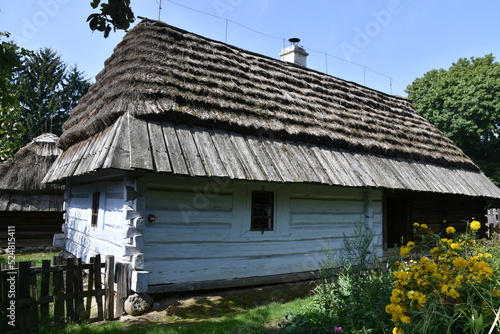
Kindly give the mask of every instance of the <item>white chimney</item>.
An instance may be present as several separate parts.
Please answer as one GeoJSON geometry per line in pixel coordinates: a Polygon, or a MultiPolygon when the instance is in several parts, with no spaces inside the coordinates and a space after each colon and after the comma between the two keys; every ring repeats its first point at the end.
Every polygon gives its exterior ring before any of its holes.
{"type": "Polygon", "coordinates": [[[282,51],[279,55],[282,61],[293,63],[301,66],[306,67],[306,59],[309,54],[305,51],[306,50],[297,44],[301,40],[297,38],[290,38],[289,40],[292,44],[292,45],[282,50],[282,51]]]}

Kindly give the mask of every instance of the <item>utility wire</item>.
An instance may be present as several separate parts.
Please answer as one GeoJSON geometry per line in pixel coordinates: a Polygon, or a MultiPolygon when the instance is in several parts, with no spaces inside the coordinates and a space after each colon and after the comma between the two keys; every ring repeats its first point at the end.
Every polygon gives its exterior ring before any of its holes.
{"type": "MultiPolygon", "coordinates": [[[[229,22],[236,25],[255,33],[271,38],[281,40],[283,41],[283,49],[285,46],[285,38],[281,37],[274,36],[266,33],[261,32],[249,27],[239,23],[223,17],[205,12],[197,9],[186,6],[177,2],[171,0],[167,0],[167,1],[180,7],[209,16],[223,20],[225,20],[226,24],[225,29],[225,43],[227,43],[228,27],[229,22]]],[[[378,75],[388,78],[390,83],[390,94],[392,94],[392,84],[393,80],[392,77],[388,76],[376,71],[369,68],[363,65],[355,63],[345,59],[329,54],[326,52],[318,51],[307,47],[303,47],[307,50],[325,55],[325,65],[326,69],[325,73],[328,74],[328,56],[344,62],[363,68],[364,74],[364,82],[366,79],[366,69],[378,75]]],[[[161,11],[161,0],[160,1],[159,5],[161,11]]]]}

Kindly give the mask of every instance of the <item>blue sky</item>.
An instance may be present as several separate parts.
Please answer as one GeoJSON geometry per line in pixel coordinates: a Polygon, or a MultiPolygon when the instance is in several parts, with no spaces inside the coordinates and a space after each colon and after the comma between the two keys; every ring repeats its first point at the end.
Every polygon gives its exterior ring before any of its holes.
{"type": "MultiPolygon", "coordinates": [[[[460,58],[479,57],[492,53],[496,58],[500,53],[500,2],[493,0],[463,1],[453,0],[312,0],[308,1],[280,0],[162,0],[161,20],[177,27],[258,53],[277,58],[284,44],[288,46],[288,37],[300,37],[302,46],[309,52],[308,67],[388,93],[406,96],[405,89],[413,80],[431,69],[448,68],[460,58]]],[[[49,47],[58,52],[68,64],[75,65],[91,79],[103,68],[104,63],[123,36],[123,32],[111,33],[110,38],[104,39],[101,33],[91,32],[85,19],[91,13],[90,0],[0,0],[0,31],[9,31],[20,46],[34,50],[44,47],[49,47]]],[[[158,19],[158,5],[160,0],[130,0],[136,16],[158,19]]]]}

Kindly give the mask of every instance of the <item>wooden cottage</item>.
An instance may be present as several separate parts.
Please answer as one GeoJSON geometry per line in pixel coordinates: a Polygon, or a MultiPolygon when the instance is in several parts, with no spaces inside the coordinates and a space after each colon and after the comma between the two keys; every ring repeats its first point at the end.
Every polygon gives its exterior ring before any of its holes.
{"type": "Polygon", "coordinates": [[[66,249],[78,257],[87,258],[97,253],[115,255],[118,260],[132,264],[132,286],[135,291],[159,292],[253,284],[303,278],[320,266],[324,244],[335,249],[341,245],[343,234],[349,234],[357,222],[376,232],[380,251],[409,236],[413,221],[426,222],[439,229],[474,217],[483,221],[487,199],[500,198],[500,191],[456,145],[416,112],[409,100],[389,95],[294,64],[264,56],[193,34],[157,21],[144,20],[128,33],[105,64],[95,83],[72,112],[58,143],[63,151],[46,176],[45,182],[67,182],[65,225],[66,249]]]}
{"type": "Polygon", "coordinates": [[[52,164],[61,152],[56,143],[58,139],[56,135],[48,133],[36,138],[17,152],[13,158],[7,160],[0,165],[0,248],[8,245],[8,227],[13,225],[15,232],[15,247],[34,246],[52,246],[54,234],[61,233],[61,226],[64,222],[63,217],[63,202],[64,186],[55,184],[43,184],[42,180],[52,164]]]}

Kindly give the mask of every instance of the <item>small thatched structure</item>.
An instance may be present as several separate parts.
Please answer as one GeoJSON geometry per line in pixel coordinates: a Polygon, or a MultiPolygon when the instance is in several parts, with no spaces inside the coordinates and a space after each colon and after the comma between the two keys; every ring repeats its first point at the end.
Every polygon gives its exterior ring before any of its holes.
{"type": "Polygon", "coordinates": [[[7,226],[15,226],[16,234],[16,246],[52,245],[53,233],[61,233],[61,225],[63,221],[63,200],[64,186],[55,184],[43,184],[42,180],[61,151],[56,144],[58,138],[55,134],[46,133],[36,138],[17,152],[13,158],[9,159],[0,165],[0,215],[2,215],[1,224],[0,245],[4,246],[7,241],[6,234],[7,226]]]}
{"type": "Polygon", "coordinates": [[[132,290],[158,292],[263,283],[306,278],[321,264],[325,243],[332,248],[342,247],[341,236],[350,234],[354,225],[360,222],[379,237],[379,252],[411,236],[412,222],[418,221],[438,230],[474,217],[483,221],[488,198],[500,198],[500,191],[454,143],[419,114],[407,99],[386,94],[300,66],[257,54],[172,27],[159,21],[144,20],[128,33],[105,64],[95,83],[71,113],[58,144],[63,151],[45,177],[46,182],[66,182],[66,249],[79,257],[88,258],[96,253],[115,255],[118,260],[132,264],[132,290]]]}

